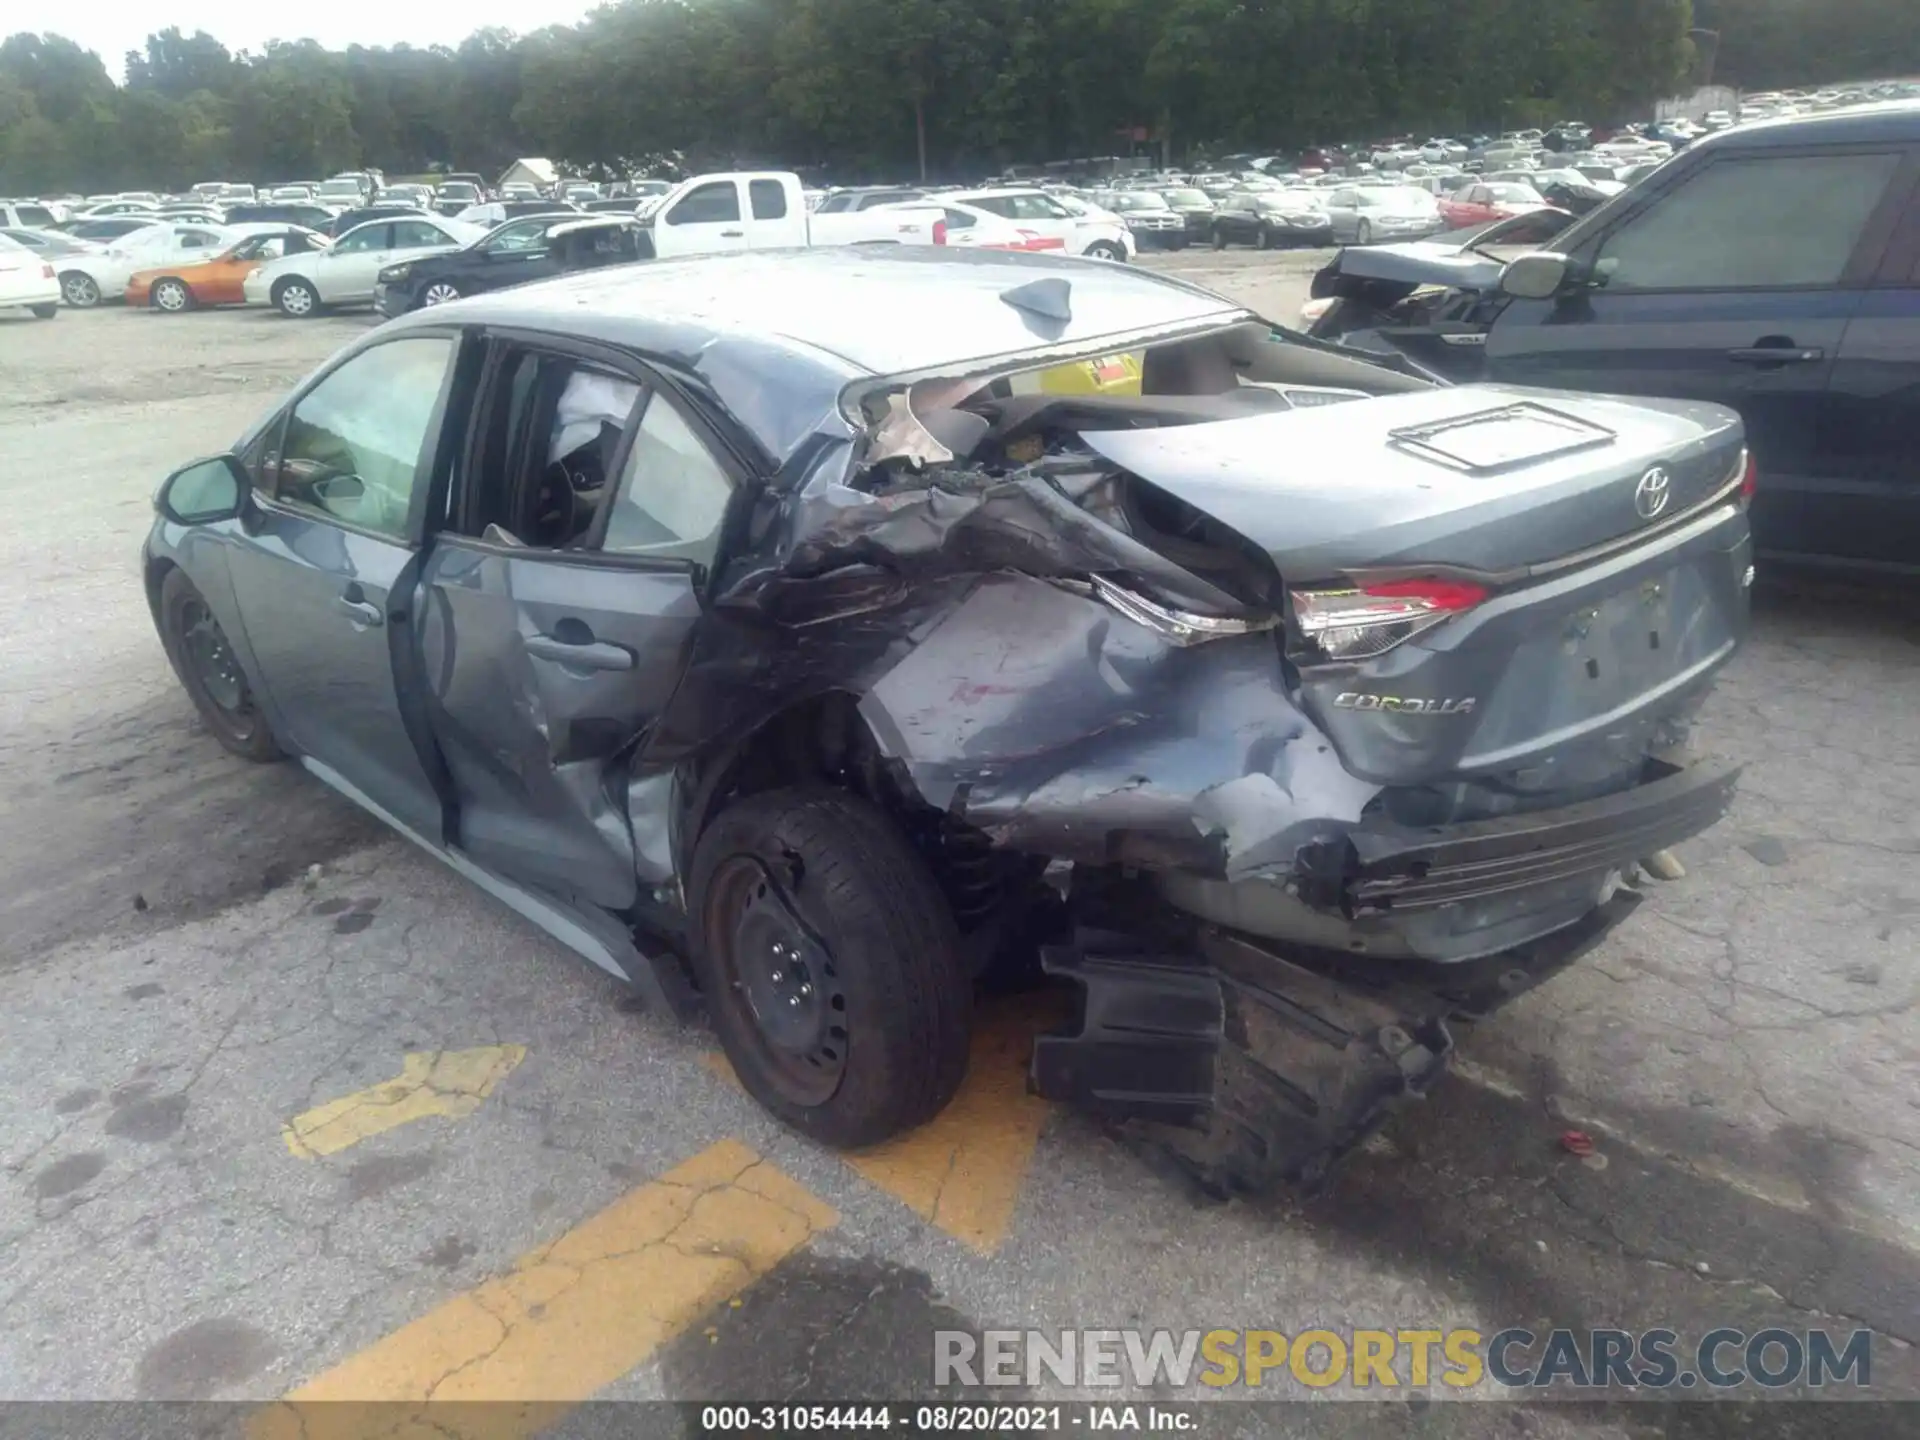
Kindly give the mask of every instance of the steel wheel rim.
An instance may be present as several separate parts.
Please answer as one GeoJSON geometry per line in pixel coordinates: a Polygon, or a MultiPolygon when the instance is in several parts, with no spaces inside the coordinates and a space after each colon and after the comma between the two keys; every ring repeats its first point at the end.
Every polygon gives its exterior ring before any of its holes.
{"type": "Polygon", "coordinates": [[[291,284],[282,291],[281,308],[291,314],[305,314],[312,308],[313,298],[311,293],[303,284],[291,284]]]}
{"type": "Polygon", "coordinates": [[[458,290],[450,284],[442,282],[430,286],[423,295],[423,304],[430,306],[446,303],[460,298],[458,290]]]}
{"type": "Polygon", "coordinates": [[[187,295],[185,287],[177,282],[164,282],[155,288],[154,299],[159,308],[173,313],[186,309],[187,295]]]}
{"type": "Polygon", "coordinates": [[[846,1070],[848,1047],[845,995],[837,966],[830,952],[797,917],[758,857],[738,853],[717,869],[703,919],[722,984],[738,995],[748,1023],[748,1038],[762,1067],[794,1103],[811,1106],[824,1103],[837,1091],[846,1070]]]}
{"type": "Polygon", "coordinates": [[[185,602],[180,609],[180,636],[183,655],[199,689],[241,732],[251,727],[250,696],[244,675],[222,629],[202,600],[196,597],[185,602]]]}

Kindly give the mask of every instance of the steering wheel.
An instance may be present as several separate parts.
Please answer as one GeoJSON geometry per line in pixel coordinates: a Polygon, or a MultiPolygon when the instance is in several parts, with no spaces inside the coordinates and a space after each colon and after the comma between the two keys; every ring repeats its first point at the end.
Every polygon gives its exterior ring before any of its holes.
{"type": "Polygon", "coordinates": [[[577,498],[571,476],[562,462],[554,462],[547,466],[536,488],[531,507],[530,543],[550,547],[562,546],[574,535],[577,498]]]}

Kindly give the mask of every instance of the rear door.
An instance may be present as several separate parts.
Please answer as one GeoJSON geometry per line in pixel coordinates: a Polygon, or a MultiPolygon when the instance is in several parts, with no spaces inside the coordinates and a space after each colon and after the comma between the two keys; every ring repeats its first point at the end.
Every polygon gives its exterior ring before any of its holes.
{"type": "Polygon", "coordinates": [[[745,250],[750,247],[739,180],[729,177],[693,185],[659,216],[655,226],[657,251],[661,256],[701,254],[745,250]]]}
{"type": "Polygon", "coordinates": [[[1596,283],[1547,301],[1514,301],[1495,322],[1486,344],[1489,379],[1559,388],[1713,401],[1737,409],[1745,421],[1761,478],[1751,517],[1761,550],[1802,552],[1833,517],[1823,506],[1822,435],[1830,433],[1829,388],[1843,336],[1878,265],[1904,197],[1908,160],[1899,146],[1770,151],[1713,158],[1675,174],[1604,228],[1584,236],[1574,259],[1594,272],[1596,283]]]}
{"type": "Polygon", "coordinates": [[[1905,212],[1879,268],[1848,325],[1835,362],[1821,436],[1819,472],[1826,486],[1801,519],[1811,554],[1847,556],[1870,565],[1911,572],[1920,571],[1920,175],[1907,195],[1905,212]]]}
{"type": "Polygon", "coordinates": [[[643,369],[625,357],[561,349],[558,342],[504,338],[479,423],[468,488],[499,485],[501,498],[476,511],[470,497],[454,510],[465,533],[441,535],[424,570],[418,646],[430,717],[457,790],[458,847],[497,873],[564,898],[620,911],[636,903],[641,873],[657,884],[672,874],[670,846],[654,805],[629,796],[637,759],[681,678],[702,612],[700,593],[739,474],[724,446],[643,369]],[[603,486],[578,461],[577,440],[611,429],[603,486]],[[521,500],[516,475],[545,477],[521,500]],[[572,522],[551,525],[562,509],[572,509],[572,522]],[[554,456],[576,456],[555,475],[554,456]]]}
{"type": "Polygon", "coordinates": [[[260,467],[270,485],[236,535],[228,566],[244,629],[276,718],[276,731],[293,750],[320,763],[426,839],[442,839],[442,793],[432,776],[432,738],[423,716],[403,706],[394,676],[411,642],[411,610],[430,476],[445,454],[440,446],[460,341],[457,332],[416,330],[356,352],[314,381],[292,403],[260,467]]]}

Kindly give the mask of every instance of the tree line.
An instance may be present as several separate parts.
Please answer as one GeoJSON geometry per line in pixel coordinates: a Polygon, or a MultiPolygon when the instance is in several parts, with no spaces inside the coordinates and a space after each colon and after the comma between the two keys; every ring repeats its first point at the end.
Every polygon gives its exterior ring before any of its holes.
{"type": "Polygon", "coordinates": [[[1571,116],[1593,122],[1631,118],[1711,69],[1715,82],[1770,87],[1920,71],[1920,33],[1907,0],[620,0],[577,24],[522,35],[483,29],[450,46],[326,49],[311,41],[273,42],[261,53],[231,53],[214,37],[165,29],[126,57],[124,84],[115,84],[100,57],[56,35],[16,34],[0,43],[0,194],[182,187],[202,179],[294,180],[370,164],[395,175],[448,167],[495,174],[518,155],[546,155],[584,174],[775,163],[844,178],[974,177],[1019,162],[1153,150],[1180,159],[1390,134],[1507,129],[1571,116]]]}

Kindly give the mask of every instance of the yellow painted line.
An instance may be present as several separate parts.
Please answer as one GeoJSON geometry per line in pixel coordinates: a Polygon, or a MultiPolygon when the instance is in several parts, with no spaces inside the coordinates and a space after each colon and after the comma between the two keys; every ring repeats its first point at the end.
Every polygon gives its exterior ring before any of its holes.
{"type": "Polygon", "coordinates": [[[740,1142],[726,1139],[623,1197],[568,1233],[520,1258],[508,1273],[456,1297],[305,1384],[252,1418],[248,1440],[358,1440],[365,1436],[463,1436],[515,1440],[554,1425],[565,1412],[646,1360],[654,1351],[838,1221],[837,1213],[740,1142]]]}
{"type": "Polygon", "coordinates": [[[421,1119],[435,1117],[462,1118],[472,1113],[525,1057],[527,1048],[513,1043],[455,1051],[411,1053],[404,1056],[402,1072],[392,1079],[339,1098],[300,1115],[283,1126],[283,1136],[293,1156],[310,1159],[335,1153],[370,1137],[421,1119]]]}
{"type": "MultiPolygon", "coordinates": [[[[895,1196],[925,1220],[982,1254],[996,1253],[1011,1228],[1024,1181],[1052,1106],[1027,1092],[1026,1077],[1033,1036],[1053,1018],[1038,1011],[1030,995],[1001,1006],[984,1007],[976,1021],[968,1074],[958,1094],[946,1109],[923,1126],[876,1147],[842,1156],[846,1163],[868,1181],[895,1196]]],[[[723,1055],[709,1054],[708,1066],[735,1086],[739,1081],[723,1055]]]]}
{"type": "Polygon", "coordinates": [[[900,1199],[924,1219],[984,1255],[996,1252],[1009,1232],[1026,1175],[1052,1106],[1026,1091],[1027,1067],[1036,1026],[1028,1010],[983,1015],[976,1025],[967,1078],[952,1103],[928,1123],[880,1146],[846,1156],[847,1163],[867,1180],[900,1199]]]}

